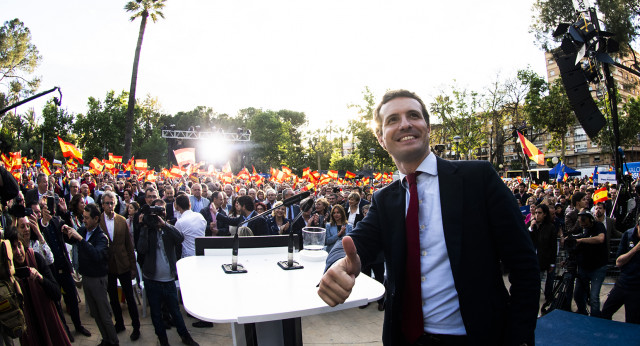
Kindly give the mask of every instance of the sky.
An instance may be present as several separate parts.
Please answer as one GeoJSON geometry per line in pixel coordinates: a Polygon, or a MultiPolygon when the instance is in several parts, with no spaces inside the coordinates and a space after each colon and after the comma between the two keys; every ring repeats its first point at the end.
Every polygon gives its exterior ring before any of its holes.
{"type": "MultiPolygon", "coordinates": [[[[528,66],[541,75],[546,76],[544,53],[534,44],[533,35],[529,33],[532,0],[441,1],[409,0],[383,1],[379,0],[265,1],[168,0],[164,11],[165,19],[148,23],[143,41],[136,95],[139,101],[147,95],[158,98],[163,113],[173,114],[200,106],[210,107],[217,113],[237,114],[238,110],[249,107],[275,110],[286,109],[303,112],[307,115],[311,128],[322,127],[331,119],[337,126],[342,126],[357,113],[347,105],[362,102],[362,92],[367,85],[378,100],[386,90],[402,88],[416,92],[428,105],[442,91],[453,85],[478,91],[498,78],[505,79],[515,76],[515,72],[528,66]]],[[[3,22],[18,17],[31,30],[32,39],[43,59],[36,72],[42,79],[40,91],[61,86],[63,107],[72,113],[86,113],[88,97],[103,99],[109,90],[129,91],[134,54],[141,20],[131,22],[124,8],[126,1],[46,0],[2,0],[0,6],[3,22]]],[[[39,114],[44,103],[43,99],[27,104],[39,114]]]]}

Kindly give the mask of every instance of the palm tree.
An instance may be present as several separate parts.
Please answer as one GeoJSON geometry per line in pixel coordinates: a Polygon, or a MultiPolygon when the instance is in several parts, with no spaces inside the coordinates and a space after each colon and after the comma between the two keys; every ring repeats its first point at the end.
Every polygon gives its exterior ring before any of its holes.
{"type": "Polygon", "coordinates": [[[155,23],[160,17],[164,18],[163,10],[166,0],[137,0],[135,1],[129,1],[123,9],[134,14],[130,17],[131,22],[141,17],[141,21],[135,53],[128,104],[126,119],[125,140],[125,145],[124,149],[123,160],[127,161],[131,157],[131,153],[134,117],[134,110],[136,101],[135,96],[137,81],[138,68],[142,43],[148,16],[155,23]]]}

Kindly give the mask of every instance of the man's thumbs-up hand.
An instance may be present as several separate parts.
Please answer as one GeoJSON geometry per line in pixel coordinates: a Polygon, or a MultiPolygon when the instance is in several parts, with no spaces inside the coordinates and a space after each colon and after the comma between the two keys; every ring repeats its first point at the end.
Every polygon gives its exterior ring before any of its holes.
{"type": "Polygon", "coordinates": [[[348,298],[355,283],[355,278],[360,274],[361,267],[360,259],[357,253],[353,241],[350,236],[345,236],[342,240],[342,244],[346,255],[347,256],[335,262],[326,272],[321,279],[318,294],[326,303],[332,307],[342,303],[348,298]]]}

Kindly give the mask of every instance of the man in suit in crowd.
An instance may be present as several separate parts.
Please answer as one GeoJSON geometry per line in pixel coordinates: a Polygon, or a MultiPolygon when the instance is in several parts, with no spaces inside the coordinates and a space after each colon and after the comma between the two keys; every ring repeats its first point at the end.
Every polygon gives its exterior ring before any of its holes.
{"type": "MultiPolygon", "coordinates": [[[[240,210],[241,216],[235,218],[231,218],[215,210],[217,222],[219,223],[223,222],[231,226],[238,226],[245,221],[257,215],[254,209],[254,203],[249,195],[248,195],[238,197],[236,201],[240,206],[240,210]]],[[[255,236],[264,235],[269,235],[269,228],[266,221],[263,217],[259,217],[246,224],[255,236]]]]}
{"type": "MultiPolygon", "coordinates": [[[[26,205],[30,205],[33,203],[37,203],[43,197],[48,194],[48,181],[47,176],[43,173],[38,173],[36,180],[37,186],[34,188],[27,191],[24,197],[26,205]]],[[[53,194],[50,195],[53,196],[53,194]]]]}
{"type": "Polygon", "coordinates": [[[108,254],[109,240],[99,225],[101,213],[95,204],[89,204],[84,207],[83,218],[85,225],[77,230],[65,225],[63,229],[70,243],[78,244],[79,273],[83,276],[83,286],[86,302],[89,307],[90,313],[94,318],[102,336],[102,345],[118,345],[119,341],[113,323],[107,295],[108,254]]]}
{"type": "Polygon", "coordinates": [[[131,318],[133,331],[129,338],[134,341],[140,337],[140,324],[137,307],[132,286],[132,279],[136,278],[137,270],[133,242],[125,218],[115,213],[114,204],[117,199],[116,194],[112,191],[107,191],[102,195],[102,199],[103,212],[100,219],[100,228],[104,230],[110,241],[108,256],[109,265],[108,282],[107,288],[111,305],[115,320],[115,328],[117,333],[125,330],[117,287],[117,281],[119,281],[127,303],[129,314],[131,318]]]}
{"type": "MultiPolygon", "coordinates": [[[[293,220],[300,212],[300,206],[296,203],[294,203],[286,208],[286,218],[290,220],[293,220]]],[[[294,196],[294,192],[292,188],[287,188],[283,190],[283,200],[285,200],[289,198],[294,196]]]]}
{"type": "Polygon", "coordinates": [[[210,206],[206,209],[202,209],[201,213],[207,222],[207,226],[205,230],[205,236],[230,236],[228,225],[226,222],[222,221],[218,222],[214,211],[212,210],[217,210],[217,212],[227,216],[225,209],[225,203],[226,197],[224,192],[215,190],[212,194],[210,206]]]}
{"type": "Polygon", "coordinates": [[[371,263],[380,251],[384,252],[388,277],[388,287],[383,334],[384,344],[437,345],[534,345],[534,333],[539,305],[540,283],[536,254],[513,195],[498,176],[491,164],[485,161],[446,161],[435,157],[429,148],[430,125],[425,105],[417,95],[405,90],[388,91],[375,111],[376,133],[380,145],[392,156],[402,178],[374,194],[369,213],[342,242],[338,242],[327,259],[328,269],[321,280],[318,295],[331,306],[342,303],[348,298],[362,264],[371,263]],[[500,263],[510,270],[511,291],[505,289],[500,263]]]}
{"type": "Polygon", "coordinates": [[[610,248],[610,242],[611,238],[620,238],[623,234],[617,230],[615,226],[615,221],[606,215],[605,209],[605,205],[602,201],[595,204],[595,209],[594,216],[597,222],[601,222],[605,226],[606,232],[605,237],[608,251],[610,248]]]}
{"type": "Polygon", "coordinates": [[[69,191],[64,197],[67,204],[68,206],[73,196],[74,196],[79,193],[79,189],[80,185],[78,181],[79,180],[73,179],[69,182],[69,191]]]}

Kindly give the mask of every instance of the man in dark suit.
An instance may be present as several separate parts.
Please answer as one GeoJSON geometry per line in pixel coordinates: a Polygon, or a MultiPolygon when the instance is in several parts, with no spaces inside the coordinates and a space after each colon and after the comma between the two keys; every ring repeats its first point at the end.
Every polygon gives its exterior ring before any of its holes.
{"type": "Polygon", "coordinates": [[[37,185],[36,188],[27,191],[24,197],[26,205],[30,205],[37,202],[48,193],[48,180],[46,175],[42,173],[39,173],[36,180],[37,185]]]}
{"type": "Polygon", "coordinates": [[[327,260],[328,269],[322,279],[318,293],[323,300],[333,307],[348,298],[362,264],[371,263],[380,251],[384,252],[387,270],[388,287],[383,334],[383,343],[418,345],[430,344],[463,345],[533,345],[536,321],[539,305],[540,280],[536,254],[513,195],[500,179],[490,163],[484,161],[450,162],[437,158],[429,150],[430,127],[426,108],[418,96],[404,89],[386,93],[374,114],[378,141],[392,157],[401,174],[401,179],[374,194],[369,213],[332,251],[327,260]],[[510,292],[505,287],[500,267],[501,262],[510,272],[510,292]]]}
{"type": "Polygon", "coordinates": [[[99,225],[101,213],[95,204],[89,204],[84,207],[83,218],[85,225],[77,230],[65,225],[62,231],[67,235],[68,242],[78,244],[79,273],[83,276],[83,287],[85,295],[85,301],[89,308],[91,314],[94,318],[102,336],[102,345],[118,345],[119,341],[113,323],[107,293],[108,255],[109,240],[99,225]]]}
{"type": "Polygon", "coordinates": [[[211,198],[211,204],[205,209],[201,210],[200,214],[201,213],[207,222],[207,226],[205,230],[205,236],[230,236],[228,225],[226,221],[222,220],[218,222],[214,210],[223,215],[227,216],[225,209],[226,198],[225,197],[224,192],[215,190],[217,191],[213,191],[211,198]]]}
{"type": "MultiPolygon", "coordinates": [[[[237,202],[240,206],[240,210],[241,216],[235,218],[231,218],[219,212],[216,215],[217,223],[224,222],[231,226],[240,226],[245,221],[257,215],[254,209],[254,203],[251,197],[246,195],[237,198],[237,202]]],[[[269,235],[269,228],[266,221],[263,217],[258,217],[247,224],[247,225],[255,236],[264,235],[269,235]]]]}
{"type": "MultiPolygon", "coordinates": [[[[287,219],[292,220],[300,213],[300,206],[297,204],[292,204],[286,208],[286,215],[285,215],[287,219]]],[[[289,198],[294,196],[294,192],[292,188],[287,188],[283,190],[283,200],[285,200],[289,198]]]]}
{"type": "Polygon", "coordinates": [[[118,294],[117,283],[119,281],[126,300],[133,329],[130,339],[135,342],[140,336],[140,324],[137,307],[132,286],[132,279],[136,277],[137,272],[136,265],[136,261],[132,237],[129,231],[125,218],[115,213],[114,206],[117,196],[113,191],[107,191],[101,196],[103,211],[100,220],[100,228],[104,230],[109,239],[108,262],[108,270],[109,268],[107,289],[111,306],[115,321],[115,328],[117,333],[125,330],[124,322],[118,294]]]}

